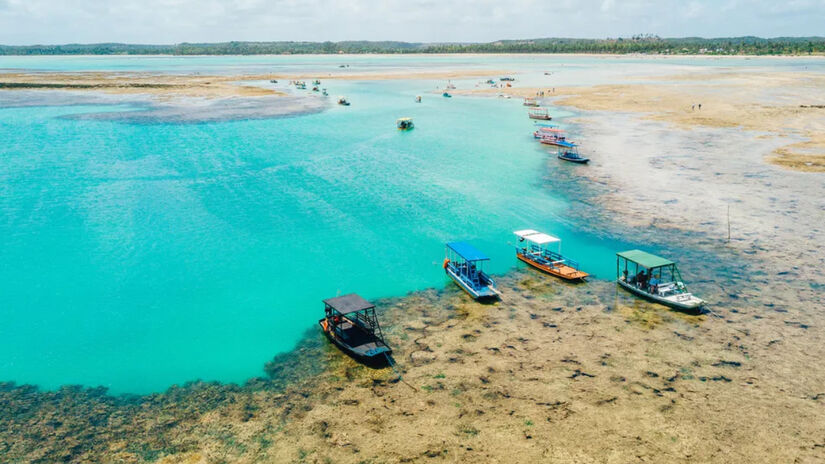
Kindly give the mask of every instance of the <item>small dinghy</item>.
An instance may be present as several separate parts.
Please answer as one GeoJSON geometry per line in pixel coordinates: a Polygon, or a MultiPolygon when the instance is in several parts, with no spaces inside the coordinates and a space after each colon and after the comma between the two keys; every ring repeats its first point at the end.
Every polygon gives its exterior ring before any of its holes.
{"type": "Polygon", "coordinates": [[[487,256],[469,244],[464,242],[446,243],[446,257],[443,264],[446,274],[464,290],[476,300],[494,300],[499,298],[500,294],[495,283],[483,270],[483,263],[490,260],[487,256]]]}
{"type": "Polygon", "coordinates": [[[377,364],[389,362],[388,358],[392,351],[385,342],[380,326],[375,313],[375,306],[355,293],[323,300],[325,307],[325,317],[319,320],[319,324],[325,334],[331,341],[345,352],[360,361],[370,364],[377,364]]]}
{"type": "Polygon", "coordinates": [[[617,283],[623,288],[641,297],[667,306],[676,309],[692,313],[700,313],[705,302],[701,299],[688,292],[676,264],[670,260],[638,250],[631,250],[617,253],[617,283]]]}
{"type": "Polygon", "coordinates": [[[401,118],[397,120],[397,128],[400,130],[406,131],[411,130],[414,128],[414,124],[412,118],[401,118]]]}

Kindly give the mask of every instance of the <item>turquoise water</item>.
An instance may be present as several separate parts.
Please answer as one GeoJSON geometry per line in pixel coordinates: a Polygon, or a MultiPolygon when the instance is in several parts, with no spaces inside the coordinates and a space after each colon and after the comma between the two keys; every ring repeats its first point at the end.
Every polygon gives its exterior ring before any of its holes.
{"type": "Polygon", "coordinates": [[[567,198],[577,193],[548,189],[545,177],[556,169],[573,170],[587,167],[560,164],[531,138],[532,125],[518,100],[458,97],[447,99],[426,92],[437,85],[435,81],[329,82],[331,95],[348,95],[353,105],[301,117],[193,124],[132,124],[65,117],[79,114],[142,110],[125,105],[4,108],[0,99],[0,264],[0,379],[52,388],[69,383],[109,386],[114,392],[149,392],[194,379],[240,382],[262,373],[262,365],[278,353],[291,349],[321,315],[323,298],[354,291],[371,298],[401,295],[414,290],[450,285],[440,266],[445,242],[464,238],[492,256],[490,271],[502,273],[516,266],[511,231],[530,227],[563,237],[564,251],[597,277],[612,277],[615,250],[629,246],[610,239],[609,231],[597,237],[580,234],[578,225],[566,220],[567,198]],[[413,116],[417,129],[404,134],[395,129],[396,118],[413,116]],[[417,93],[425,95],[423,104],[413,103],[417,93]]]}

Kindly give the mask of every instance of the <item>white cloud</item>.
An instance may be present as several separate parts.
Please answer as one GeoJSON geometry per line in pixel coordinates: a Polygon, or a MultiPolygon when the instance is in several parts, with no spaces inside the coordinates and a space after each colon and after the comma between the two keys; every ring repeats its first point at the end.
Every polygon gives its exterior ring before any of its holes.
{"type": "Polygon", "coordinates": [[[653,32],[662,36],[809,35],[821,34],[825,18],[825,0],[692,0],[688,2],[681,0],[511,0],[437,0],[208,0],[73,0],[0,0],[0,43],[132,42],[149,43],[210,42],[234,40],[313,40],[489,41],[508,38],[560,37],[614,37],[653,32]]]}

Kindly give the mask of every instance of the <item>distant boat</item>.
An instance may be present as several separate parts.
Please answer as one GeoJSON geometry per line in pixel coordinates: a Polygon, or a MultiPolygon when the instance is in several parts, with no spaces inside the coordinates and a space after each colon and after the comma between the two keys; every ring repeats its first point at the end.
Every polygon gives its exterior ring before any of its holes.
{"type": "Polygon", "coordinates": [[[520,242],[516,247],[516,255],[518,259],[533,267],[542,271],[569,281],[583,281],[590,275],[580,270],[578,263],[561,255],[561,239],[531,229],[514,231],[520,242]],[[551,244],[558,244],[557,251],[552,251],[546,248],[551,244]]]}
{"type": "Polygon", "coordinates": [[[338,104],[344,106],[350,106],[350,102],[348,101],[346,97],[341,96],[341,97],[338,98],[338,104]]]}
{"type": "Polygon", "coordinates": [[[539,107],[540,105],[536,98],[534,97],[526,97],[523,102],[523,106],[534,107],[539,107]]]}
{"type": "Polygon", "coordinates": [[[558,133],[550,133],[552,134],[543,135],[538,139],[542,144],[551,145],[564,148],[571,148],[576,147],[574,143],[567,140],[565,136],[558,133]]]}
{"type": "Polygon", "coordinates": [[[313,81],[313,85],[317,85],[316,86],[321,84],[321,81],[316,79],[316,80],[313,81]]]}
{"type": "Polygon", "coordinates": [[[551,126],[542,126],[537,129],[533,134],[535,139],[540,139],[544,137],[550,137],[556,135],[561,135],[565,131],[557,126],[551,126]]]}
{"type": "Polygon", "coordinates": [[[505,82],[509,81],[510,82],[515,81],[515,78],[509,76],[505,76],[500,78],[500,81],[505,81],[505,82]]]}
{"type": "Polygon", "coordinates": [[[319,91],[319,87],[317,86],[313,86],[312,91],[317,92],[319,91]]]}
{"type": "Polygon", "coordinates": [[[405,118],[401,118],[397,120],[397,128],[400,130],[411,130],[414,128],[414,124],[412,119],[407,117],[405,118]]]}
{"type": "Polygon", "coordinates": [[[578,149],[576,145],[571,143],[572,146],[563,148],[559,148],[557,155],[558,158],[567,161],[580,164],[586,164],[590,162],[589,158],[583,157],[578,153],[578,149]]]}
{"type": "Polygon", "coordinates": [[[375,311],[375,306],[357,294],[349,294],[342,296],[323,300],[325,307],[325,317],[319,320],[319,324],[328,339],[348,354],[360,361],[370,363],[389,362],[389,356],[392,351],[385,342],[375,311]]]}
{"type": "Polygon", "coordinates": [[[278,82],[277,80],[273,79],[274,80],[270,80],[270,83],[277,84],[278,82]]]}
{"type": "Polygon", "coordinates": [[[631,250],[617,253],[617,283],[623,288],[641,297],[673,308],[689,312],[698,313],[705,302],[701,299],[688,292],[676,264],[670,260],[639,250],[631,250]]]}
{"type": "Polygon", "coordinates": [[[422,98],[419,94],[419,96],[416,96],[415,102],[417,103],[421,103],[422,102],[422,98]]]}
{"type": "Polygon", "coordinates": [[[536,107],[537,108],[532,108],[528,111],[528,115],[530,119],[543,120],[550,120],[553,118],[549,114],[548,110],[544,108],[536,107]]]}
{"type": "Polygon", "coordinates": [[[452,90],[456,89],[455,85],[453,85],[449,80],[448,83],[446,87],[444,88],[452,90]]]}
{"type": "Polygon", "coordinates": [[[485,83],[487,84],[494,85],[497,83],[492,79],[488,79],[485,83]]]}
{"type": "Polygon", "coordinates": [[[306,83],[303,81],[296,81],[295,84],[296,88],[301,89],[306,89],[306,83]]]}
{"type": "Polygon", "coordinates": [[[500,295],[492,278],[483,272],[483,262],[490,260],[487,256],[472,246],[464,242],[452,242],[446,244],[446,257],[443,264],[446,274],[464,290],[476,300],[485,300],[498,299],[500,295]]]}
{"type": "Polygon", "coordinates": [[[452,96],[451,94],[447,92],[443,92],[442,96],[446,98],[451,98],[452,96]]]}
{"type": "Polygon", "coordinates": [[[328,93],[325,87],[323,90],[322,88],[322,95],[327,96],[328,96],[328,93]]]}

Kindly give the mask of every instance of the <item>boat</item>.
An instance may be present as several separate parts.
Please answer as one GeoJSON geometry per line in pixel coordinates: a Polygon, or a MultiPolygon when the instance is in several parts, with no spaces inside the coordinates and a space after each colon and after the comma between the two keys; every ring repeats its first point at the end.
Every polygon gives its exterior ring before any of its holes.
{"type": "Polygon", "coordinates": [[[446,244],[446,255],[443,265],[446,274],[474,299],[482,301],[498,299],[500,294],[493,279],[488,276],[483,270],[483,264],[490,259],[470,244],[463,242],[452,242],[446,244]]]}
{"type": "Polygon", "coordinates": [[[528,97],[523,99],[523,106],[534,107],[540,107],[539,103],[535,97],[528,97]]]}
{"type": "Polygon", "coordinates": [[[328,93],[325,87],[323,90],[322,88],[322,95],[327,96],[328,96],[328,93]]]}
{"type": "Polygon", "coordinates": [[[574,144],[569,144],[573,146],[569,147],[559,148],[557,155],[558,158],[567,161],[580,164],[586,164],[590,161],[589,158],[583,157],[578,153],[578,147],[574,144]]]}
{"type": "Polygon", "coordinates": [[[367,363],[389,362],[389,356],[392,352],[384,339],[375,311],[375,305],[353,293],[323,300],[325,307],[325,317],[319,320],[319,325],[328,339],[346,353],[358,360],[367,363]]]}
{"type": "Polygon", "coordinates": [[[492,79],[488,79],[485,83],[487,84],[494,85],[497,83],[492,79]]]}
{"type": "Polygon", "coordinates": [[[412,118],[404,117],[406,118],[401,118],[397,120],[397,128],[400,130],[410,130],[414,128],[414,124],[412,118]]]}
{"type": "Polygon", "coordinates": [[[451,98],[452,96],[451,94],[447,92],[443,92],[442,96],[446,98],[451,98]]]}
{"type": "Polygon", "coordinates": [[[632,250],[617,253],[617,283],[623,288],[641,297],[664,305],[672,308],[688,312],[699,313],[705,302],[701,299],[688,292],[676,264],[670,260],[639,250],[632,250]]]}
{"type": "Polygon", "coordinates": [[[510,82],[515,81],[515,78],[508,76],[504,76],[506,77],[501,77],[500,80],[501,81],[507,82],[508,81],[510,82]]]}
{"type": "Polygon", "coordinates": [[[316,79],[316,80],[313,81],[312,84],[318,86],[321,84],[321,81],[316,79]]]}
{"type": "Polygon", "coordinates": [[[421,103],[422,102],[422,98],[419,94],[419,96],[416,96],[415,102],[417,103],[421,103]]]}
{"type": "Polygon", "coordinates": [[[299,89],[306,89],[306,83],[303,81],[296,81],[295,84],[296,88],[299,89]]]}
{"type": "Polygon", "coordinates": [[[320,90],[318,86],[313,86],[312,91],[317,92],[320,90]]]}
{"type": "Polygon", "coordinates": [[[542,144],[551,145],[564,148],[572,148],[576,146],[575,143],[568,141],[565,136],[558,133],[551,133],[546,135],[542,135],[539,140],[542,144]]]}
{"type": "Polygon", "coordinates": [[[533,134],[535,139],[541,139],[544,137],[550,137],[556,135],[560,135],[564,133],[564,130],[559,128],[558,126],[553,126],[547,125],[549,126],[540,126],[533,134]]]}
{"type": "Polygon", "coordinates": [[[532,108],[528,111],[528,115],[530,119],[545,120],[550,120],[553,118],[549,114],[548,110],[544,108],[536,107],[532,108]]]}
{"type": "Polygon", "coordinates": [[[341,97],[338,98],[338,104],[344,106],[350,106],[350,102],[348,101],[346,97],[341,96],[341,97]]]}
{"type": "Polygon", "coordinates": [[[270,80],[270,83],[277,84],[278,82],[277,80],[273,79],[274,80],[270,80]]]}
{"type": "Polygon", "coordinates": [[[561,239],[532,229],[514,231],[520,243],[516,246],[516,255],[518,259],[533,267],[542,271],[569,281],[582,282],[590,275],[580,270],[577,262],[565,257],[561,253],[561,239]],[[550,244],[558,244],[557,251],[547,249],[550,244]]]}
{"type": "Polygon", "coordinates": [[[445,88],[449,90],[455,90],[456,88],[455,84],[454,86],[449,80],[448,83],[446,87],[445,88]]]}

